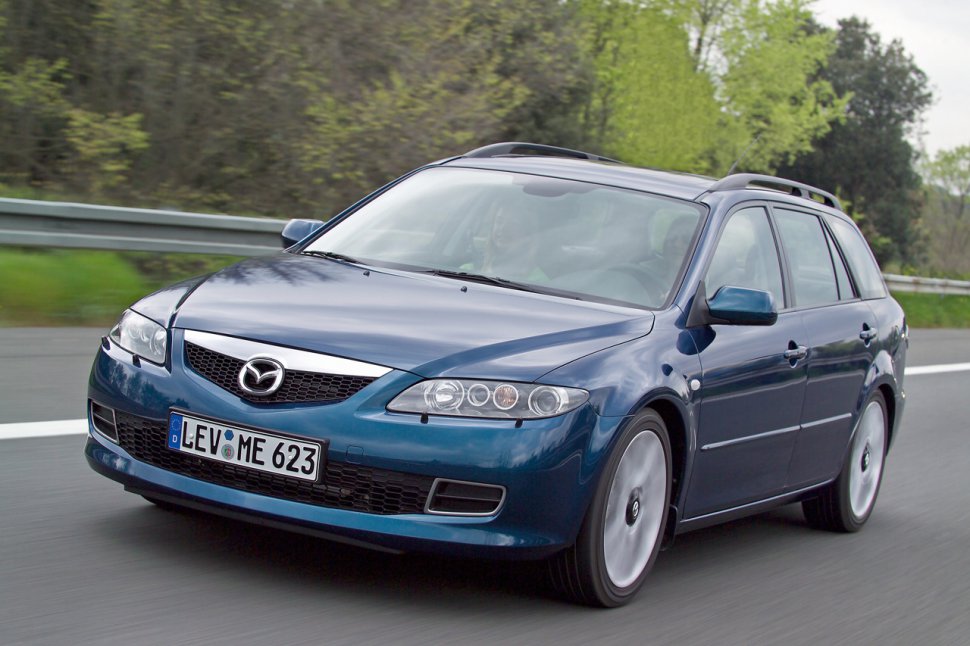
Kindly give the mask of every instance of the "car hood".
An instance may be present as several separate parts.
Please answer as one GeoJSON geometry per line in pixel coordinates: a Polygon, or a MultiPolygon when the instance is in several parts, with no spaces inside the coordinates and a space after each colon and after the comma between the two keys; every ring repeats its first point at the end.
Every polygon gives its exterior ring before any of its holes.
{"type": "Polygon", "coordinates": [[[414,273],[364,268],[322,258],[287,253],[240,262],[208,277],[184,298],[173,320],[174,327],[218,333],[361,360],[426,376],[457,376],[532,381],[551,370],[585,355],[650,333],[654,317],[649,311],[585,302],[414,273]]]}

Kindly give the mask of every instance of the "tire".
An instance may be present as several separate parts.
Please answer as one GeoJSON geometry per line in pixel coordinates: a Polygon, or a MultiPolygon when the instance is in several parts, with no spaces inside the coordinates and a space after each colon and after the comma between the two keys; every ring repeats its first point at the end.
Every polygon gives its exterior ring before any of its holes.
{"type": "Polygon", "coordinates": [[[648,409],[635,416],[621,434],[605,466],[575,544],[549,559],[549,572],[552,584],[559,593],[580,604],[605,607],[617,607],[630,601],[641,587],[655,561],[663,539],[668,512],[671,487],[671,459],[669,438],[663,420],[655,411],[648,409]]]}
{"type": "Polygon", "coordinates": [[[862,528],[872,513],[882,478],[888,442],[888,420],[886,403],[882,393],[876,392],[867,402],[852,437],[842,470],[838,478],[822,490],[818,497],[803,501],[802,505],[805,518],[812,527],[837,532],[855,532],[862,528]]]}

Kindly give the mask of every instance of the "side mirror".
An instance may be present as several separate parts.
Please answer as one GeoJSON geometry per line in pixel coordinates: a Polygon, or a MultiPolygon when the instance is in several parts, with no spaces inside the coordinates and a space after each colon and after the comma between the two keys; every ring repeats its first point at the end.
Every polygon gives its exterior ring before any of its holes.
{"type": "Polygon", "coordinates": [[[777,312],[772,294],[766,291],[754,289],[730,286],[722,286],[712,298],[707,299],[705,284],[700,282],[688,315],[687,327],[694,327],[713,324],[767,326],[773,325],[777,319],[777,312]]]}
{"type": "Polygon", "coordinates": [[[281,233],[282,245],[284,249],[294,245],[317,231],[324,226],[324,222],[319,220],[305,219],[291,219],[284,227],[281,233]]]}
{"type": "Polygon", "coordinates": [[[708,308],[711,315],[715,318],[720,319],[731,325],[758,325],[769,326],[774,324],[778,318],[772,294],[766,291],[730,286],[723,286],[708,302],[708,308]]]}

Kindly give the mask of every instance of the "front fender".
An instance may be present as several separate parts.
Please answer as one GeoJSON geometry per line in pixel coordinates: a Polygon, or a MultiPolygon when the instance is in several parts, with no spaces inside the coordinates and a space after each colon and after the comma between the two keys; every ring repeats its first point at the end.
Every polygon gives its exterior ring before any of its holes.
{"type": "MultiPolygon", "coordinates": [[[[690,333],[675,326],[674,321],[680,313],[676,310],[657,314],[657,324],[648,336],[617,345],[585,357],[544,375],[540,380],[546,383],[583,388],[590,392],[590,402],[602,419],[596,433],[590,436],[584,455],[583,479],[598,478],[626,422],[645,407],[655,407],[667,423],[677,469],[683,475],[682,482],[686,482],[692,467],[692,458],[696,440],[699,396],[691,384],[699,385],[702,373],[696,346],[690,333]]],[[[675,491],[672,503],[677,505],[680,492],[675,491]]]]}

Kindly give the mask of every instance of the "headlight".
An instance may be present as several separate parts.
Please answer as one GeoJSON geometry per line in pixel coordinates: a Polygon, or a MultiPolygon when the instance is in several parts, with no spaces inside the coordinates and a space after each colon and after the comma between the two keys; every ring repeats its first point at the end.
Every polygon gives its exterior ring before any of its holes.
{"type": "Polygon", "coordinates": [[[434,379],[415,384],[396,397],[387,407],[389,411],[468,417],[524,419],[546,418],[566,413],[580,406],[588,400],[588,393],[580,389],[543,385],[480,380],[448,379],[434,379]]]}
{"type": "Polygon", "coordinates": [[[140,357],[157,364],[164,364],[167,351],[167,330],[153,321],[131,310],[126,310],[109,334],[109,338],[122,348],[140,357]]]}

